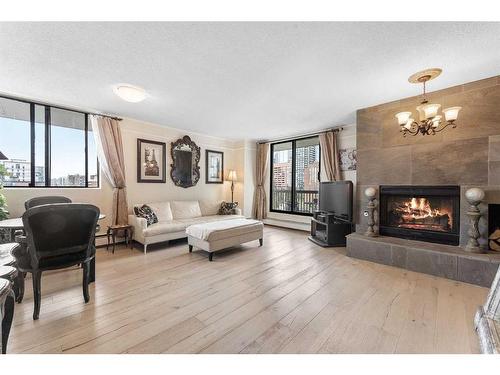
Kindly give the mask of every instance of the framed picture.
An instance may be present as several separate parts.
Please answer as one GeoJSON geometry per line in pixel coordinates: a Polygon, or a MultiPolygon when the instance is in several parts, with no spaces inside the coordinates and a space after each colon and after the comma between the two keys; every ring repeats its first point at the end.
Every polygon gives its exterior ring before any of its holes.
{"type": "Polygon", "coordinates": [[[162,183],[166,182],[166,143],[153,141],[142,139],[137,139],[137,182],[142,183],[162,183]]]}
{"type": "Polygon", "coordinates": [[[345,149],[340,149],[339,151],[340,165],[340,169],[341,171],[345,171],[356,170],[357,168],[357,150],[354,148],[347,148],[345,149]]]}
{"type": "Polygon", "coordinates": [[[206,150],[206,184],[222,184],[224,181],[223,170],[224,172],[224,156],[223,152],[216,151],[210,150],[206,150]]]}

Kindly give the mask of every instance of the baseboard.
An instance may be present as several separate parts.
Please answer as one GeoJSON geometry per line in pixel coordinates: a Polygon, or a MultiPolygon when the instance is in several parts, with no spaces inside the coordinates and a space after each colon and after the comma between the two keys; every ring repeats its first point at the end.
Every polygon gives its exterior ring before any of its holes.
{"type": "Polygon", "coordinates": [[[310,224],[308,223],[303,223],[291,221],[274,219],[269,219],[269,218],[263,220],[264,224],[269,225],[286,228],[299,230],[307,232],[310,232],[310,224]]]}

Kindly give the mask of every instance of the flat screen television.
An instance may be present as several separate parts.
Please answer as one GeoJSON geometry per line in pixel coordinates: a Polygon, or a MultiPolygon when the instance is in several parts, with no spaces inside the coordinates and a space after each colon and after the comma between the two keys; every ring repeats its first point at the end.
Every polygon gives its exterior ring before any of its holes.
{"type": "Polygon", "coordinates": [[[353,211],[353,185],[351,181],[337,181],[335,182],[321,182],[319,189],[319,207],[320,211],[325,211],[333,214],[338,218],[352,223],[353,211]]]}

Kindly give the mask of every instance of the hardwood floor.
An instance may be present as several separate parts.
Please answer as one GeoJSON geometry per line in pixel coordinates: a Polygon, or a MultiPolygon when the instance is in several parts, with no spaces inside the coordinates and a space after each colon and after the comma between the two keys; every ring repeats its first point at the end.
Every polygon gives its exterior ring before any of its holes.
{"type": "Polygon", "coordinates": [[[181,241],[168,246],[153,246],[146,256],[138,249],[132,251],[120,245],[114,255],[100,248],[97,258],[97,282],[91,286],[91,301],[85,305],[81,290],[81,270],[72,269],[44,274],[42,282],[42,303],[40,320],[32,321],[33,304],[31,280],[27,280],[26,296],[22,304],[17,304],[9,348],[10,353],[461,353],[478,352],[478,343],[473,328],[473,318],[476,307],[486,299],[488,289],[346,257],[344,249],[322,248],[308,241],[305,232],[266,227],[263,248],[256,241],[214,256],[214,262],[208,262],[206,253],[199,251],[188,253],[186,242],[181,241]]]}

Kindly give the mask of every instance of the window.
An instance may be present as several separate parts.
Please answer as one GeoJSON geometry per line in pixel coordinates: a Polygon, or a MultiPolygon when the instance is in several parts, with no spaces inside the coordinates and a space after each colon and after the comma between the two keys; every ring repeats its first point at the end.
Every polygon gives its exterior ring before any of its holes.
{"type": "Polygon", "coordinates": [[[318,207],[320,156],[319,137],[310,137],[277,143],[271,145],[271,189],[270,210],[273,212],[279,212],[304,215],[311,215],[318,207]]]}
{"type": "Polygon", "coordinates": [[[9,187],[98,187],[99,183],[97,155],[93,137],[89,129],[88,114],[4,97],[0,97],[0,177],[4,186],[9,187]]]}
{"type": "Polygon", "coordinates": [[[51,125],[50,132],[50,157],[51,163],[50,172],[51,186],[85,186],[86,176],[85,172],[86,158],[85,152],[86,134],[85,129],[86,125],[85,114],[69,111],[57,109],[51,111],[50,121],[51,125]]]}
{"type": "Polygon", "coordinates": [[[5,186],[18,186],[25,187],[29,186],[31,179],[31,145],[30,136],[31,132],[30,111],[30,104],[22,102],[12,101],[4,98],[0,98],[0,151],[1,155],[0,166],[2,164],[0,176],[5,186]]]}

